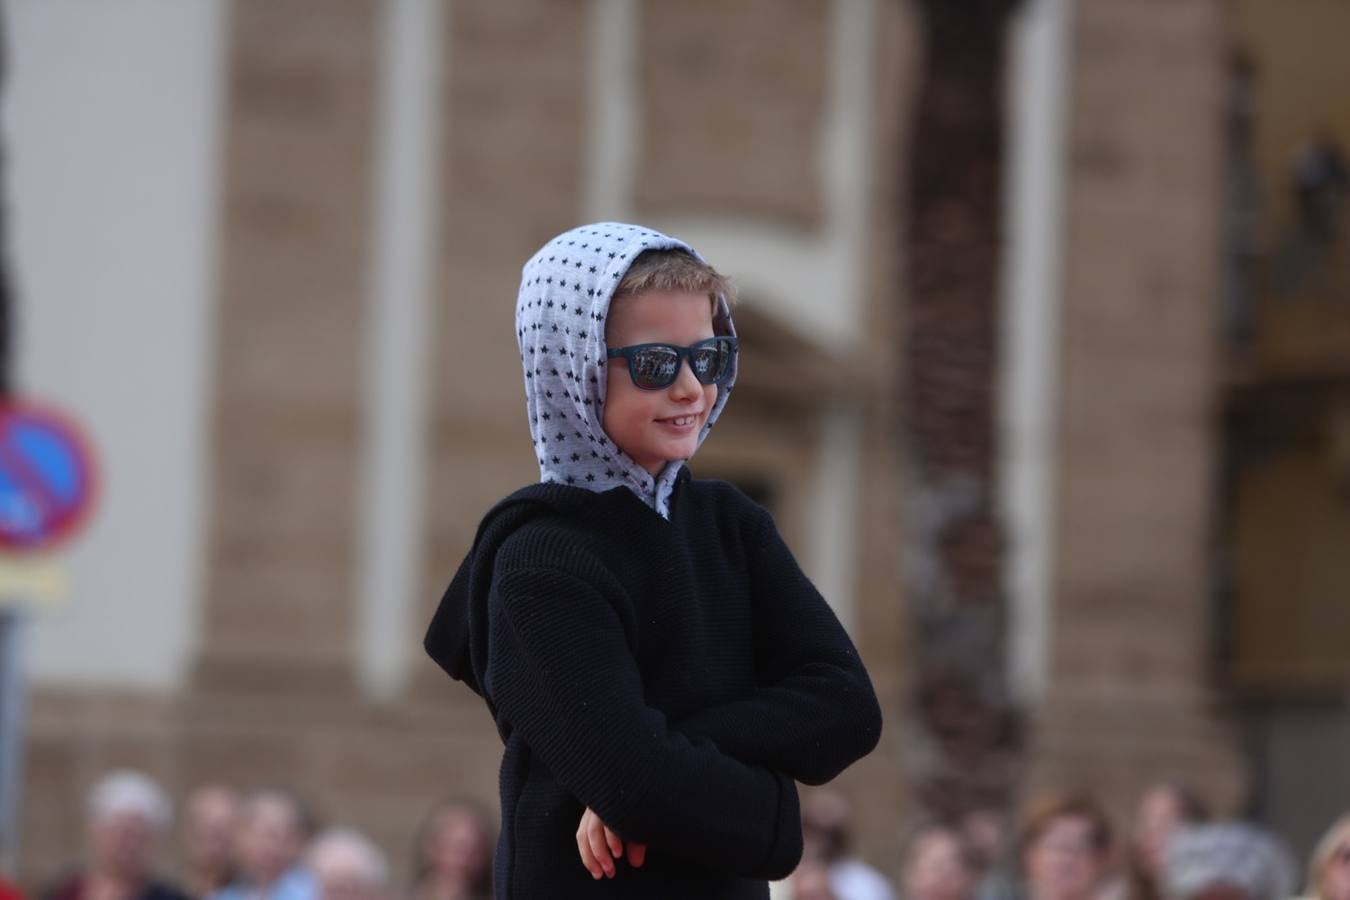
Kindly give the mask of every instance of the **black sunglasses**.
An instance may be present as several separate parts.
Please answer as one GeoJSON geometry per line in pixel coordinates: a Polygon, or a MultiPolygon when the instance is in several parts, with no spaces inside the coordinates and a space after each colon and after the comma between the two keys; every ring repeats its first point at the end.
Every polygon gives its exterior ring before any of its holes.
{"type": "Polygon", "coordinates": [[[634,385],[642,390],[660,390],[668,387],[676,381],[684,358],[689,360],[691,369],[699,383],[723,386],[734,377],[737,348],[737,338],[729,336],[719,336],[700,341],[686,347],[662,343],[646,343],[607,350],[607,356],[612,359],[621,357],[627,360],[628,371],[634,385]]]}

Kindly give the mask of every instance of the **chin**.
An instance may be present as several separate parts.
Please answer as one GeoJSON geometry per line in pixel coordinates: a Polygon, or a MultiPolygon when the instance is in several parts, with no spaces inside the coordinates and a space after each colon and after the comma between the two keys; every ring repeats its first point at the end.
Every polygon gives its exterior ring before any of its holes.
{"type": "Polygon", "coordinates": [[[667,457],[667,462],[681,462],[692,457],[696,449],[696,446],[690,446],[671,453],[667,457]]]}

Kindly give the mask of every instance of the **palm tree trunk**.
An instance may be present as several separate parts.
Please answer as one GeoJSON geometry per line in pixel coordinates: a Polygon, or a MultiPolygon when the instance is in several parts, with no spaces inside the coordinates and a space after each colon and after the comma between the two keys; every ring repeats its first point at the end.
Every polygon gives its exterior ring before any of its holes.
{"type": "Polygon", "coordinates": [[[912,772],[920,801],[932,815],[952,820],[973,809],[1005,807],[1011,793],[1018,732],[1005,676],[1005,595],[1002,576],[1003,538],[997,507],[995,379],[998,373],[997,342],[1004,120],[1004,47],[1015,0],[915,0],[922,17],[923,57],[906,185],[909,208],[905,251],[908,279],[904,313],[905,347],[901,385],[906,507],[906,589],[915,624],[916,686],[912,772]]]}

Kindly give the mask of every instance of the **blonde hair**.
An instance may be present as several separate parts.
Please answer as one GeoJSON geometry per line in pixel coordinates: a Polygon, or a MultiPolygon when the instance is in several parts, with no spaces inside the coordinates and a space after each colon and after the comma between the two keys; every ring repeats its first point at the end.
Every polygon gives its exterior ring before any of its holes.
{"type": "Polygon", "coordinates": [[[1308,883],[1304,894],[1313,898],[1323,898],[1322,883],[1325,871],[1340,842],[1350,835],[1350,812],[1335,821],[1318,842],[1310,858],[1308,869],[1308,883]]]}
{"type": "Polygon", "coordinates": [[[1033,846],[1054,821],[1063,818],[1082,818],[1090,824],[1090,841],[1093,850],[1100,854],[1108,853],[1112,842],[1112,831],[1109,819],[1100,805],[1090,794],[1081,790],[1071,790],[1046,793],[1035,797],[1028,805],[1022,821],[1022,847],[1024,852],[1033,846]]]}
{"type": "Polygon", "coordinates": [[[709,295],[716,314],[718,297],[724,297],[730,306],[734,297],[734,289],[729,279],[690,252],[680,248],[644,251],[635,258],[616,288],[613,297],[614,301],[652,291],[667,291],[709,295]]]}

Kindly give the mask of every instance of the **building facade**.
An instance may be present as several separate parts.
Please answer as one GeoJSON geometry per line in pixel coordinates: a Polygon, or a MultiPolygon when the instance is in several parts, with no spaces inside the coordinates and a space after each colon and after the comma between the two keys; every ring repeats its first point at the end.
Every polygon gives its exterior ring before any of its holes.
{"type": "MultiPolygon", "coordinates": [[[[861,851],[891,870],[903,827],[920,813],[906,774],[928,749],[909,726],[913,671],[901,549],[915,511],[905,504],[901,341],[905,323],[904,182],[921,42],[912,7],[887,0],[716,3],[246,0],[178,5],[131,2],[114,19],[75,5],[9,0],[15,252],[20,302],[20,386],[49,395],[85,420],[102,452],[107,492],[94,525],[69,554],[70,596],[33,616],[21,878],[35,885],[69,860],[84,791],[105,768],[132,765],[163,779],[179,797],[200,781],[296,786],[329,820],[357,824],[402,859],[432,798],[458,793],[494,800],[499,743],[483,705],[422,658],[420,633],[486,508],[534,475],[510,323],[520,264],[549,237],[583,220],[637,220],[686,238],[739,283],[744,375],[735,402],[692,466],[698,476],[731,478],[771,507],[795,552],[859,643],[887,715],[882,746],[841,780],[857,804],[861,851]]],[[[1216,548],[1236,546],[1244,579],[1284,578],[1250,503],[1278,503],[1284,491],[1239,479],[1231,522],[1222,487],[1232,432],[1219,412],[1264,392],[1232,378],[1219,327],[1228,222],[1232,52],[1258,28],[1259,3],[1036,0],[1025,3],[1009,34],[1007,208],[1000,314],[998,465],[1004,518],[1010,679],[1027,728],[1016,776],[1020,789],[1088,783],[1122,816],[1140,787],[1160,778],[1191,782],[1220,809],[1238,809],[1280,774],[1251,756],[1242,696],[1221,664],[1222,636],[1263,609],[1216,602],[1216,548]]],[[[1308,601],[1316,622],[1345,584],[1326,555],[1327,588],[1308,601]]],[[[1325,686],[1344,676],[1344,658],[1329,648],[1325,686]]]]}

